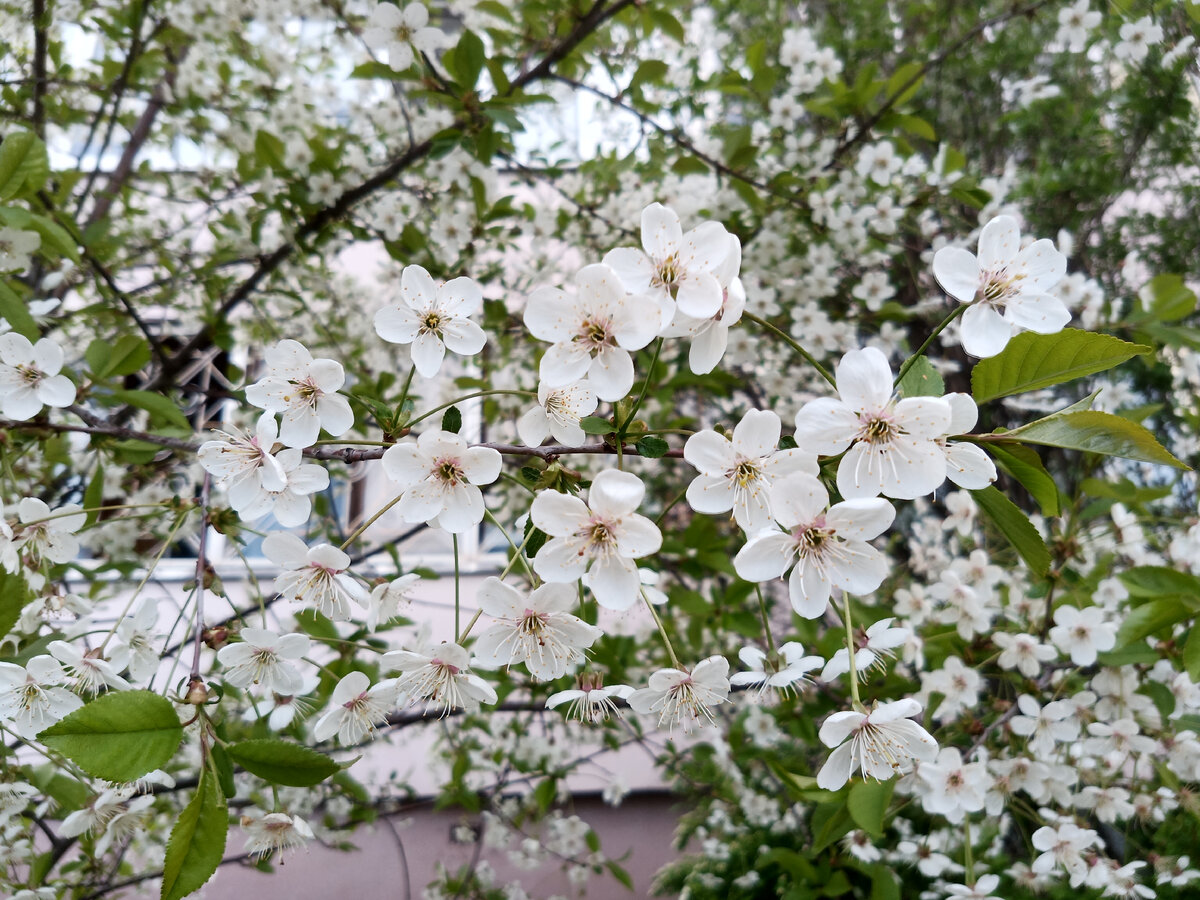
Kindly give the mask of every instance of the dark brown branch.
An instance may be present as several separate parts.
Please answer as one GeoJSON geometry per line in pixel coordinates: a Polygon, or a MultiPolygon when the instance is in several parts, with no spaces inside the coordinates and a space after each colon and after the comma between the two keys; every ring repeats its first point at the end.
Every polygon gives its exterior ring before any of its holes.
{"type": "Polygon", "coordinates": [[[44,141],[45,135],[45,109],[44,102],[47,80],[48,30],[49,24],[45,0],[33,0],[32,9],[32,16],[34,27],[33,98],[32,123],[35,134],[44,141]]]}

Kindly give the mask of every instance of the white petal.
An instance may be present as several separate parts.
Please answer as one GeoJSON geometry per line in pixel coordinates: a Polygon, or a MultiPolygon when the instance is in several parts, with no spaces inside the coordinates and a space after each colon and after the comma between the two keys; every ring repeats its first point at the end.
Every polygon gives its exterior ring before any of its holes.
{"type": "Polygon", "coordinates": [[[945,291],[957,300],[965,303],[973,301],[979,286],[980,278],[979,265],[975,256],[965,249],[954,247],[943,247],[934,254],[933,265],[933,272],[938,282],[945,291]]]}

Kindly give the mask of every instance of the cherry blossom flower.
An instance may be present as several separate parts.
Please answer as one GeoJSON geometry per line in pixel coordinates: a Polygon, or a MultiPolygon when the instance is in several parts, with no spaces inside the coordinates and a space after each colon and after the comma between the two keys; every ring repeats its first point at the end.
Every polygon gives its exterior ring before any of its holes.
{"type": "Polygon", "coordinates": [[[1145,60],[1151,47],[1161,42],[1164,34],[1162,27],[1154,22],[1149,15],[1132,22],[1123,24],[1119,31],[1120,41],[1113,49],[1114,55],[1119,59],[1124,59],[1136,64],[1145,60]]]}
{"type": "Polygon", "coordinates": [[[927,812],[944,815],[951,824],[962,823],[967,813],[984,810],[986,794],[992,780],[984,762],[964,763],[960,751],[953,747],[944,747],[937,755],[936,760],[921,762],[916,774],[926,789],[921,795],[922,803],[927,812]]]}
{"type": "Polygon", "coordinates": [[[132,686],[128,682],[117,674],[117,670],[111,661],[100,656],[99,651],[83,651],[74,645],[60,640],[49,642],[47,648],[52,656],[60,662],[68,679],[73,681],[72,687],[81,694],[95,696],[103,688],[128,689],[132,686]]]}
{"type": "Polygon", "coordinates": [[[384,624],[399,616],[401,606],[411,603],[410,592],[415,585],[420,582],[421,576],[411,573],[377,585],[371,590],[367,603],[367,629],[373,633],[380,624],[384,624]]]}
{"type": "Polygon", "coordinates": [[[348,620],[351,616],[351,601],[365,606],[366,594],[361,585],[346,572],[350,564],[350,557],[342,551],[323,542],[309,549],[299,537],[285,532],[274,532],[264,539],[262,549],[264,556],[285,570],[275,578],[274,589],[283,596],[304,603],[310,603],[322,614],[334,620],[348,620]]]}
{"type": "Polygon", "coordinates": [[[503,459],[496,450],[484,447],[470,447],[462,437],[451,432],[436,430],[423,433],[416,442],[399,443],[388,448],[382,459],[384,472],[401,486],[403,493],[396,509],[407,522],[428,522],[453,533],[463,533],[483,520],[485,508],[479,485],[492,484],[499,475],[503,459]]]}
{"type": "Polygon", "coordinates": [[[727,701],[730,688],[728,660],[720,656],[711,656],[699,662],[691,672],[674,668],[658,670],[650,676],[647,687],[633,691],[628,698],[629,706],[640,714],[658,715],[658,727],[672,730],[678,724],[685,733],[690,733],[694,728],[717,724],[713,707],[727,701]]]}
{"type": "Polygon", "coordinates": [[[636,475],[612,469],[599,473],[592,482],[587,505],[577,497],[554,491],[543,491],[534,499],[530,513],[534,525],[552,538],[539,551],[533,562],[535,571],[548,582],[569,584],[588,572],[588,586],[602,607],[618,610],[627,609],[636,602],[640,589],[640,578],[633,560],[657,552],[662,542],[661,532],[653,522],[635,512],[644,495],[644,485],[636,475]]]}
{"type": "Polygon", "coordinates": [[[334,688],[330,700],[330,709],[314,724],[314,737],[319,741],[324,741],[336,734],[340,743],[346,745],[356,744],[386,721],[389,713],[397,705],[398,687],[396,679],[389,679],[372,686],[367,674],[355,670],[343,677],[334,688]]]}
{"type": "Polygon", "coordinates": [[[1090,9],[1090,0],[1077,0],[1069,6],[1059,10],[1057,18],[1059,25],[1054,41],[1064,44],[1069,52],[1079,53],[1084,50],[1090,34],[1102,21],[1102,13],[1090,9]]]}
{"type": "Polygon", "coordinates": [[[821,656],[804,655],[804,648],[799,642],[789,641],[779,647],[776,661],[772,661],[764,651],[755,646],[745,646],[738,652],[739,659],[747,667],[747,671],[738,672],[731,676],[730,681],[733,686],[757,687],[760,699],[770,690],[774,690],[785,696],[797,689],[795,685],[808,681],[807,673],[821,667],[825,661],[821,656]]]}
{"type": "Polygon", "coordinates": [[[224,680],[233,686],[245,688],[255,684],[280,695],[294,695],[300,691],[302,683],[301,673],[287,661],[300,659],[309,652],[311,642],[306,635],[298,633],[280,635],[268,630],[256,628],[243,628],[240,634],[241,641],[224,646],[217,653],[218,659],[225,668],[224,680]]]}
{"type": "Polygon", "coordinates": [[[484,613],[499,620],[478,637],[474,649],[478,664],[486,666],[509,666],[523,662],[534,677],[543,680],[554,680],[570,672],[584,660],[584,651],[602,635],[603,631],[567,612],[577,603],[576,591],[566,584],[544,584],[527,596],[494,577],[488,577],[479,587],[477,601],[484,613]]]}
{"type": "Polygon", "coordinates": [[[464,276],[438,285],[422,266],[411,265],[404,268],[401,277],[401,304],[384,307],[377,312],[374,321],[375,330],[383,340],[399,344],[411,344],[411,358],[418,373],[427,378],[433,378],[441,368],[446,349],[463,356],[472,356],[480,352],[486,343],[486,335],[480,326],[469,318],[481,311],[483,303],[482,291],[477,283],[464,276]]]}
{"type": "Polygon", "coordinates": [[[1054,612],[1053,619],[1056,624],[1049,631],[1050,640],[1078,666],[1086,666],[1095,663],[1098,653],[1111,650],[1115,647],[1117,626],[1105,621],[1104,610],[1095,606],[1079,609],[1069,606],[1060,606],[1054,612]]]}
{"type": "Polygon", "coordinates": [[[18,421],[28,420],[40,412],[43,406],[59,408],[70,406],[75,401],[76,388],[69,378],[61,373],[64,358],[62,349],[52,340],[44,337],[33,344],[22,335],[11,332],[0,335],[0,409],[5,417],[18,421]]]}
{"type": "Polygon", "coordinates": [[[155,630],[158,617],[158,604],[147,596],[138,606],[132,615],[124,617],[117,625],[111,659],[116,670],[128,669],[129,674],[134,683],[142,684],[149,680],[157,671],[160,659],[156,644],[159,638],[155,630]]]}
{"type": "Polygon", "coordinates": [[[605,686],[600,676],[584,676],[579,679],[579,689],[571,689],[557,692],[547,698],[546,705],[549,710],[565,703],[569,704],[566,716],[590,724],[596,724],[607,719],[611,715],[621,715],[613,698],[627,700],[634,689],[628,685],[618,684],[605,686]]]}
{"type": "Polygon", "coordinates": [[[459,644],[443,643],[427,650],[398,650],[384,654],[382,663],[385,668],[400,671],[401,675],[396,680],[399,695],[407,697],[409,705],[426,700],[436,707],[440,706],[444,716],[454,709],[477,710],[481,703],[494,704],[498,697],[490,684],[469,670],[469,654],[459,644]]]}
{"type": "Polygon", "coordinates": [[[970,490],[978,490],[986,487],[997,479],[997,471],[994,463],[981,447],[966,441],[950,442],[946,439],[952,435],[968,434],[978,421],[978,406],[969,394],[955,392],[946,394],[943,398],[950,406],[951,416],[946,432],[936,442],[946,457],[946,477],[957,486],[970,490]]]}
{"type": "Polygon", "coordinates": [[[711,430],[700,431],[688,438],[684,448],[684,458],[701,473],[687,488],[687,502],[698,512],[717,514],[732,511],[736,523],[750,534],[770,526],[773,520],[770,498],[776,485],[786,476],[796,473],[819,474],[815,457],[798,449],[776,450],[782,428],[780,420],[775,412],[750,409],[734,428],[732,439],[711,430]]]}
{"type": "MultiPolygon", "coordinates": [[[[685,316],[696,319],[709,319],[720,312],[724,300],[723,291],[729,282],[722,283],[715,274],[732,250],[729,234],[721,223],[706,222],[684,234],[677,213],[658,203],[653,203],[643,210],[641,218],[642,248],[616,248],[604,256],[604,264],[612,268],[627,292],[660,309],[662,316],[659,329],[667,327],[672,321],[677,310],[685,316]]],[[[724,273],[730,281],[738,272],[724,273]]]]}
{"type": "MultiPolygon", "coordinates": [[[[864,680],[872,667],[885,668],[887,659],[895,658],[892,649],[905,645],[912,633],[909,629],[901,627],[892,627],[893,618],[888,617],[878,621],[867,628],[856,641],[855,665],[859,678],[864,680]]],[[[828,682],[849,671],[849,652],[845,647],[837,650],[822,672],[821,679],[828,682]]]]}
{"type": "Polygon", "coordinates": [[[51,656],[39,655],[30,659],[24,667],[10,663],[0,662],[0,722],[6,722],[21,737],[32,740],[42,731],[83,705],[79,697],[62,686],[67,677],[60,663],[51,656]]]}
{"type": "Polygon", "coordinates": [[[302,450],[289,448],[280,451],[275,457],[284,482],[277,488],[268,487],[266,478],[243,478],[231,485],[228,490],[230,504],[244,521],[255,521],[270,513],[281,526],[291,528],[302,525],[309,519],[312,509],[311,495],[327,488],[329,484],[328,472],[320,465],[303,462],[302,450]]]}
{"type": "Polygon", "coordinates": [[[886,356],[873,346],[847,352],[835,368],[839,399],[819,398],[806,403],[797,414],[795,439],[799,448],[817,455],[835,455],[847,451],[839,464],[837,479],[838,490],[846,500],[882,495],[902,499],[913,499],[933,492],[946,480],[946,456],[936,442],[948,432],[952,414],[949,403],[942,398],[918,397],[895,399],[892,374],[886,356]]]}
{"type": "Polygon", "coordinates": [[[216,438],[202,444],[196,456],[203,468],[213,476],[219,486],[224,487],[250,481],[270,492],[285,489],[287,478],[282,466],[272,451],[278,437],[278,425],[273,412],[265,412],[258,418],[253,436],[247,435],[232,427],[228,432],[215,431],[216,438]]]}
{"type": "Polygon", "coordinates": [[[18,517],[22,526],[17,541],[19,550],[41,560],[57,563],[65,563],[73,560],[79,550],[79,540],[74,533],[86,524],[86,515],[77,504],[68,504],[52,510],[42,500],[35,498],[23,498],[18,505],[18,517]]]}
{"type": "Polygon", "coordinates": [[[884,554],[866,543],[882,534],[891,524],[896,512],[888,501],[878,498],[850,500],[828,507],[829,495],[817,477],[801,473],[782,480],[772,493],[773,515],[784,530],[763,530],[754,535],[736,556],[733,564],[740,578],[759,583],[783,576],[791,566],[789,593],[794,610],[806,619],[822,616],[834,587],[861,596],[877,589],[889,572],[884,554]]]}
{"type": "Polygon", "coordinates": [[[947,893],[947,900],[1005,900],[1001,896],[995,893],[1000,884],[1000,877],[992,872],[980,876],[973,885],[948,884],[944,886],[947,893]]]}
{"type": "Polygon", "coordinates": [[[712,271],[723,289],[721,306],[714,315],[704,318],[693,318],[677,310],[670,324],[662,333],[665,338],[686,337],[692,339],[689,351],[689,367],[694,374],[707,374],[713,370],[723,357],[728,345],[730,328],[740,321],[746,305],[745,288],[737,274],[740,268],[741,256],[740,240],[735,235],[729,234],[730,250],[724,261],[712,271]]]}
{"type": "Polygon", "coordinates": [[[885,780],[907,769],[911,761],[931,762],[937,757],[938,743],[912,717],[921,713],[921,705],[911,698],[877,704],[868,714],[855,711],[835,712],[827,718],[820,728],[819,737],[827,747],[835,748],[817,776],[818,787],[828,790],[836,790],[842,787],[858,769],[864,777],[885,780]]]}
{"type": "Polygon", "coordinates": [[[552,388],[544,382],[538,385],[538,403],[520,417],[517,423],[518,435],[523,443],[532,447],[540,446],[548,436],[553,436],[555,440],[566,446],[577,447],[585,444],[586,434],[580,424],[581,419],[592,414],[599,403],[590,384],[586,380],[552,388]]]}
{"type": "Polygon", "coordinates": [[[889,185],[894,174],[900,170],[903,160],[896,154],[894,145],[886,140],[878,143],[868,144],[861,151],[854,169],[860,177],[869,178],[881,187],[889,185]]]}
{"type": "Polygon", "coordinates": [[[362,34],[363,41],[374,51],[387,53],[389,67],[397,71],[408,69],[414,62],[416,53],[434,53],[442,47],[446,36],[441,30],[428,26],[429,14],[425,6],[418,2],[409,3],[402,10],[397,4],[382,2],[374,7],[362,34]]]}
{"type": "Polygon", "coordinates": [[[523,320],[533,337],[553,343],[543,356],[540,365],[540,379],[550,388],[567,386],[586,377],[598,397],[603,400],[614,401],[624,398],[633,386],[634,372],[630,352],[644,348],[658,333],[662,324],[653,316],[645,314],[637,300],[625,292],[616,273],[606,265],[589,265],[580,270],[576,277],[577,290],[573,298],[557,288],[539,288],[529,295],[523,320]]]}
{"type": "Polygon", "coordinates": [[[1065,823],[1055,827],[1048,825],[1037,829],[1032,836],[1033,847],[1041,853],[1033,862],[1031,868],[1034,873],[1048,875],[1060,866],[1068,873],[1071,887],[1078,887],[1088,875],[1088,865],[1083,856],[1084,850],[1101,845],[1100,837],[1094,830],[1081,828],[1073,823],[1065,823]]]}
{"type": "Polygon", "coordinates": [[[1016,669],[1029,678],[1038,677],[1044,664],[1053,660],[1057,654],[1054,648],[1040,642],[1033,636],[1026,634],[1014,634],[998,631],[991,635],[991,641],[1002,651],[996,663],[1003,669],[1016,669]]]}
{"type": "Polygon", "coordinates": [[[1061,300],[1049,293],[1065,275],[1067,260],[1050,239],[1040,239],[1022,250],[1018,223],[1011,216],[997,216],[984,226],[979,237],[978,258],[961,247],[942,247],[933,258],[933,272],[942,288],[961,303],[970,304],[962,315],[960,333],[964,350],[973,356],[990,357],[1002,351],[1016,330],[1022,329],[1044,334],[1058,333],[1069,321],[1072,315],[1061,300]]]}
{"type": "Polygon", "coordinates": [[[311,828],[302,817],[279,812],[273,812],[257,816],[242,816],[240,823],[246,834],[245,852],[261,860],[270,858],[279,853],[304,846],[315,837],[311,828]]]}
{"type": "Polygon", "coordinates": [[[31,264],[31,254],[41,246],[41,236],[38,232],[6,226],[0,228],[0,272],[25,271],[31,264]]]}
{"type": "Polygon", "coordinates": [[[278,439],[288,447],[302,448],[313,445],[323,427],[333,438],[344,434],[354,424],[354,416],[347,399],[336,393],[345,383],[344,369],[339,362],[325,358],[314,359],[304,346],[293,340],[281,340],[264,355],[269,374],[245,389],[246,400],[254,406],[282,415],[278,439]]]}

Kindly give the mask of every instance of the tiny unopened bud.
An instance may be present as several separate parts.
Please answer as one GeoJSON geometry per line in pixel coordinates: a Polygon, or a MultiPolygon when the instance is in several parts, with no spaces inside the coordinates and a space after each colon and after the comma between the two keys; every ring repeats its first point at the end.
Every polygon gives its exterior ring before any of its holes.
{"type": "Polygon", "coordinates": [[[233,635],[233,631],[230,627],[223,625],[219,625],[204,629],[202,633],[202,641],[211,649],[216,650],[227,644],[233,635]]]}
{"type": "Polygon", "coordinates": [[[205,704],[209,699],[209,692],[203,680],[199,678],[193,678],[189,683],[189,687],[185,699],[188,704],[198,706],[205,704]]]}

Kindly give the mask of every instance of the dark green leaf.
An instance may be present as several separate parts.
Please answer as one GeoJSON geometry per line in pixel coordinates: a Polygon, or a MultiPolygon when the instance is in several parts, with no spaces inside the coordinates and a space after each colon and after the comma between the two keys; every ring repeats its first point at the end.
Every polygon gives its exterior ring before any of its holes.
{"type": "Polygon", "coordinates": [[[1014,547],[1033,573],[1043,576],[1048,571],[1051,559],[1050,554],[1043,540],[1025,514],[1003,494],[993,486],[971,491],[976,503],[1014,547]]]}
{"type": "Polygon", "coordinates": [[[1132,609],[1126,617],[1117,633],[1115,650],[1143,640],[1147,637],[1163,629],[1190,618],[1194,615],[1193,611],[1176,599],[1162,599],[1150,601],[1132,609]]]}
{"type": "Polygon", "coordinates": [[[882,782],[866,780],[852,784],[847,801],[847,808],[856,825],[873,836],[880,836],[883,832],[883,825],[895,785],[893,780],[882,782]]]}
{"type": "Polygon", "coordinates": [[[138,390],[114,390],[113,395],[118,401],[150,412],[152,420],[158,420],[161,424],[176,426],[189,432],[193,430],[191,423],[178,407],[168,397],[151,392],[138,390]]]}
{"type": "Polygon", "coordinates": [[[273,783],[290,786],[303,787],[316,785],[340,770],[339,765],[324,754],[302,745],[276,739],[247,740],[227,746],[226,751],[234,762],[253,774],[273,783]]]}
{"type": "Polygon", "coordinates": [[[1200,627],[1193,626],[1183,649],[1183,664],[1189,676],[1193,682],[1200,682],[1200,627]]]}
{"type": "Polygon", "coordinates": [[[972,371],[972,393],[977,402],[982,403],[1002,397],[1037,390],[1110,369],[1137,355],[1151,353],[1151,347],[1130,343],[1109,335],[1064,328],[1060,333],[1047,335],[1025,332],[1014,337],[1000,354],[980,361],[972,371]]]}
{"type": "Polygon", "coordinates": [[[462,88],[472,91],[485,64],[485,50],[481,39],[470,30],[465,30],[460,38],[449,61],[443,60],[451,74],[462,88]]]}
{"type": "Polygon", "coordinates": [[[443,415],[441,426],[442,430],[448,432],[459,433],[462,426],[462,415],[460,410],[455,406],[450,406],[443,415]]]}
{"type": "Polygon", "coordinates": [[[912,365],[898,384],[900,394],[904,397],[927,396],[942,397],[945,392],[944,381],[927,357],[922,356],[912,365]]]}
{"type": "Polygon", "coordinates": [[[43,186],[49,173],[46,145],[31,132],[9,132],[0,145],[0,200],[6,201],[20,195],[32,195],[43,186]]]}
{"type": "Polygon", "coordinates": [[[38,327],[25,302],[15,290],[5,281],[0,278],[0,317],[7,321],[14,331],[35,342],[40,336],[38,327]]]}
{"type": "Polygon", "coordinates": [[[228,807],[217,780],[206,767],[202,771],[196,792],[187,806],[180,814],[171,832],[164,859],[161,900],[180,900],[203,886],[216,871],[224,855],[229,821],[228,807]]]}
{"type": "Polygon", "coordinates": [[[179,746],[183,733],[174,705],[162,696],[146,690],[108,692],[100,696],[40,733],[38,737],[45,745],[65,755],[92,776],[116,782],[132,781],[166,764],[179,746]]]}
{"type": "Polygon", "coordinates": [[[813,836],[813,842],[809,849],[811,853],[818,853],[845,835],[855,826],[844,799],[839,796],[837,800],[819,805],[814,810],[811,825],[813,836]]]}
{"type": "Polygon", "coordinates": [[[1182,571],[1162,566],[1138,566],[1121,573],[1117,576],[1132,596],[1146,598],[1160,598],[1172,596],[1186,597],[1195,602],[1200,602],[1200,578],[1182,571]]]}
{"type": "Polygon", "coordinates": [[[19,618],[22,610],[33,599],[26,582],[23,577],[0,569],[0,637],[7,635],[19,618]]]}
{"type": "MultiPolygon", "coordinates": [[[[85,490],[83,500],[84,508],[93,510],[102,505],[104,486],[104,466],[98,462],[96,469],[85,490]]],[[[86,525],[91,527],[97,520],[100,513],[93,511],[87,514],[86,525]]]]}
{"type": "Polygon", "coordinates": [[[228,754],[220,744],[215,744],[212,748],[212,758],[214,769],[219,781],[219,785],[224,796],[231,797],[236,796],[236,784],[234,778],[233,764],[228,754]]]}
{"type": "Polygon", "coordinates": [[[1058,516],[1060,511],[1059,490],[1051,475],[1046,469],[1036,451],[1021,444],[998,442],[988,442],[985,446],[986,451],[991,455],[998,466],[1021,484],[1038,503],[1043,514],[1047,516],[1058,516]]]}
{"type": "Polygon", "coordinates": [[[1183,278],[1176,274],[1163,274],[1155,277],[1148,282],[1139,293],[1148,300],[1147,313],[1157,322],[1170,322],[1179,320],[1189,315],[1196,309],[1197,301],[1196,294],[1184,284],[1183,278]]]}
{"type": "Polygon", "coordinates": [[[1060,412],[1004,433],[1004,438],[1026,443],[1064,448],[1161,464],[1187,470],[1188,466],[1176,458],[1159,443],[1152,433],[1143,427],[1116,415],[1090,410],[1060,412]]]}
{"type": "Polygon", "coordinates": [[[635,443],[635,447],[641,456],[649,458],[659,458],[665,455],[670,448],[668,442],[661,438],[656,436],[648,436],[640,439],[635,443]]]}

